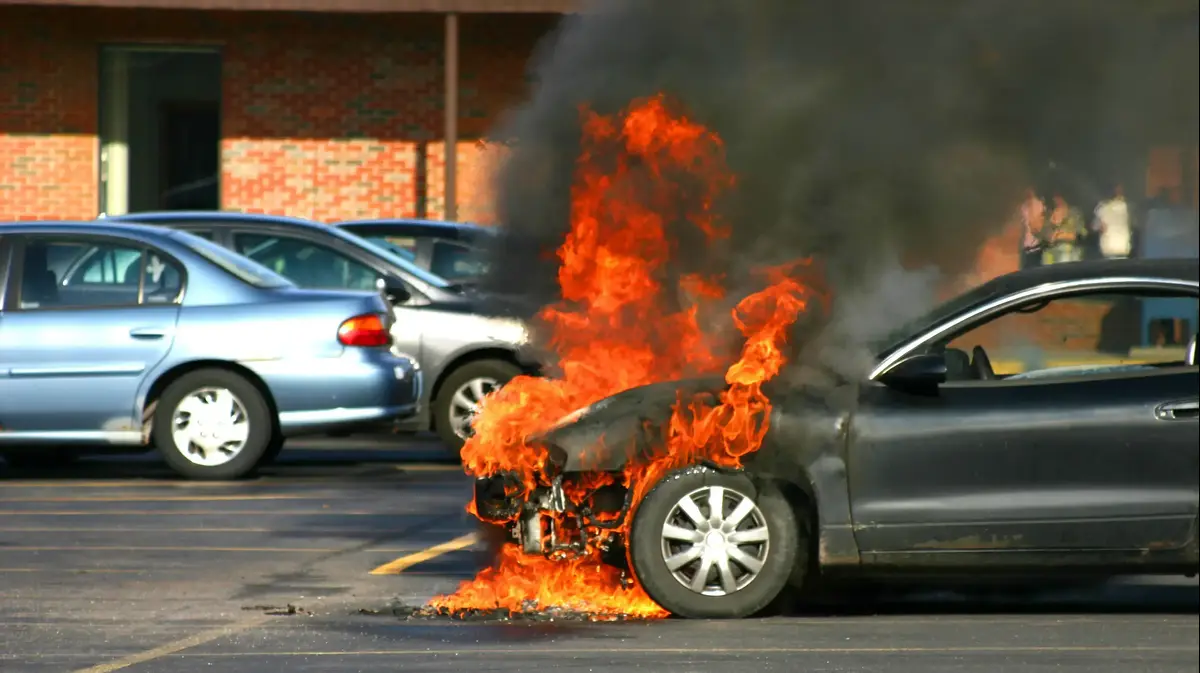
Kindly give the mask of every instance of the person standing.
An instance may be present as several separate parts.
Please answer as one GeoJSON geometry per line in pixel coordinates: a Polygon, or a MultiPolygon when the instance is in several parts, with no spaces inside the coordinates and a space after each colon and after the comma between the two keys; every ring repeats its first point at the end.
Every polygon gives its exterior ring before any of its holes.
{"type": "Polygon", "coordinates": [[[1129,258],[1132,248],[1132,234],[1128,204],[1125,199],[1122,185],[1116,184],[1113,189],[1110,198],[1097,205],[1091,229],[1099,236],[1099,247],[1101,255],[1107,259],[1129,258]]]}
{"type": "Polygon", "coordinates": [[[1079,239],[1085,232],[1082,217],[1077,208],[1072,208],[1061,194],[1056,194],[1053,198],[1053,208],[1050,212],[1048,226],[1048,247],[1043,256],[1043,264],[1079,261],[1083,258],[1079,239]]]}
{"type": "Polygon", "coordinates": [[[1045,225],[1045,204],[1033,188],[1027,190],[1026,197],[1020,207],[1020,215],[1022,223],[1023,237],[1022,243],[1021,268],[1030,268],[1040,265],[1043,245],[1042,236],[1045,225]]]}

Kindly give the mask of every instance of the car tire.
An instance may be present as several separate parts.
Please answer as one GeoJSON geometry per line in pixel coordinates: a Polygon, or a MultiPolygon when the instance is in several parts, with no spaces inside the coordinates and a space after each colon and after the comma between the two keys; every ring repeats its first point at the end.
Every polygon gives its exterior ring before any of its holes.
{"type": "Polygon", "coordinates": [[[274,463],[283,450],[285,442],[285,438],[280,433],[276,432],[272,436],[266,448],[257,463],[258,468],[274,463]]]}
{"type": "Polygon", "coordinates": [[[487,391],[504,385],[514,378],[522,374],[522,370],[514,364],[501,360],[480,360],[465,364],[451,372],[440,386],[438,396],[431,404],[435,429],[444,445],[455,455],[459,455],[466,440],[466,436],[460,436],[455,428],[461,420],[461,405],[455,403],[455,395],[464,390],[469,399],[475,397],[479,390],[473,383],[480,382],[484,384],[483,389],[487,391]]]}
{"type": "Polygon", "coordinates": [[[635,576],[652,600],[674,615],[687,618],[739,618],[754,615],[768,607],[785,588],[797,562],[801,544],[796,512],[781,492],[769,483],[756,483],[744,474],[719,472],[706,468],[693,467],[672,473],[652,488],[637,508],[630,532],[629,555],[635,576]],[[709,497],[715,492],[722,494],[723,525],[709,531],[712,519],[709,497]],[[745,499],[753,506],[738,521],[730,522],[728,518],[745,499]],[[664,529],[668,524],[696,536],[684,542],[681,531],[667,539],[664,529]],[[725,536],[736,531],[748,542],[730,545],[725,536]],[[730,572],[726,575],[720,571],[715,559],[725,559],[730,572]],[[701,582],[696,582],[705,563],[710,564],[701,582]],[[699,522],[687,514],[686,499],[693,514],[699,514],[699,522]],[[683,565],[667,565],[670,557],[683,565]],[[703,587],[699,592],[684,583],[703,587]]]}
{"type": "Polygon", "coordinates": [[[272,412],[259,390],[240,374],[221,369],[203,369],[186,374],[165,388],[155,411],[153,442],[169,466],[180,475],[191,479],[216,480],[241,478],[253,471],[269,448],[274,431],[272,412]],[[238,439],[217,447],[222,434],[238,439]],[[203,444],[188,441],[188,436],[201,440],[203,444]],[[178,429],[175,422],[177,416],[183,423],[178,429]],[[224,408],[229,403],[228,418],[224,408]]]}

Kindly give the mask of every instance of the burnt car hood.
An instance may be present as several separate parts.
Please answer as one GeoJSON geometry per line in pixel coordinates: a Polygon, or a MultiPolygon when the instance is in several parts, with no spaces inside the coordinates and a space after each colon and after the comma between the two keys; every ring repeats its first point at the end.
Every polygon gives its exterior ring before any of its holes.
{"type": "Polygon", "coordinates": [[[631,459],[650,456],[662,447],[662,429],[670,419],[673,406],[679,397],[707,393],[715,396],[726,387],[723,375],[662,382],[630,389],[601,400],[571,416],[567,420],[532,438],[532,442],[543,445],[548,451],[552,462],[564,473],[621,470],[631,459]]]}

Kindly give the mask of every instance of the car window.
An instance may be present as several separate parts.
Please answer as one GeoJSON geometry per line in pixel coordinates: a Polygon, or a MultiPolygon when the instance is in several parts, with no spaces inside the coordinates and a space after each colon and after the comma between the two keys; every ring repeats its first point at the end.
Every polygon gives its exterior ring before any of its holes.
{"type": "Polygon", "coordinates": [[[214,231],[206,229],[196,229],[189,228],[181,230],[212,242],[215,238],[214,231]]]}
{"type": "Polygon", "coordinates": [[[994,372],[1000,378],[1016,379],[1115,373],[1165,365],[1181,365],[1185,363],[1187,345],[1200,324],[1200,302],[1195,295],[1165,294],[1147,290],[1066,296],[1038,303],[1028,303],[974,326],[937,347],[945,347],[953,359],[961,363],[974,362],[976,346],[982,349],[994,372]]]}
{"type": "Polygon", "coordinates": [[[184,231],[175,231],[171,235],[191,250],[231,275],[252,286],[265,289],[291,287],[295,285],[286,278],[257,263],[222,246],[184,231]]]}
{"type": "Polygon", "coordinates": [[[162,255],[134,245],[100,243],[84,240],[73,241],[64,239],[42,240],[34,238],[28,241],[24,248],[19,303],[20,309],[75,308],[133,306],[143,303],[169,303],[178,301],[182,291],[183,271],[175,262],[162,255]]]}
{"type": "Polygon", "coordinates": [[[449,281],[422,268],[403,254],[392,252],[389,248],[366,239],[342,227],[331,227],[327,230],[330,235],[338,237],[351,245],[365,248],[374,253],[389,264],[400,268],[408,275],[413,277],[425,284],[437,288],[448,289],[453,285],[449,281]]]}
{"type": "Polygon", "coordinates": [[[441,277],[454,280],[477,277],[484,275],[487,269],[486,258],[481,250],[456,243],[439,240],[434,243],[431,265],[431,271],[441,277]]]}
{"type": "Polygon", "coordinates": [[[417,242],[415,238],[409,237],[374,235],[365,238],[375,246],[382,249],[387,252],[397,255],[411,262],[415,262],[416,258],[416,248],[417,242]]]}
{"type": "Polygon", "coordinates": [[[237,252],[287,278],[302,287],[325,289],[375,290],[379,274],[369,267],[332,248],[306,239],[280,235],[240,233],[234,235],[234,245],[237,252]]]}

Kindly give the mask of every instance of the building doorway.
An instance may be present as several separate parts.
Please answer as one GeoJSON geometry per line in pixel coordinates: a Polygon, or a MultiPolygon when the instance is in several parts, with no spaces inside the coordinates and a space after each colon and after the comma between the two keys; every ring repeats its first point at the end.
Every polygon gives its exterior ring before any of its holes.
{"type": "Polygon", "coordinates": [[[186,47],[105,46],[101,52],[100,95],[100,212],[111,215],[152,210],[211,210],[220,209],[220,132],[221,56],[215,49],[186,47]]]}

